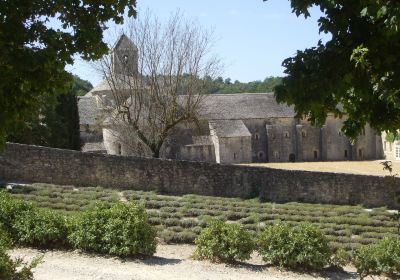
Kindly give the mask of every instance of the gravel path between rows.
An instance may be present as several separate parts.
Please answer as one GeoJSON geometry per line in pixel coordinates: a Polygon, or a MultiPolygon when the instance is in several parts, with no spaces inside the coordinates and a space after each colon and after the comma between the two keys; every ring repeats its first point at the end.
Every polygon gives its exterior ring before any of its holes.
{"type": "Polygon", "coordinates": [[[35,280],[158,280],[162,279],[175,280],[183,279],[198,280],[221,280],[230,279],[234,280],[283,279],[293,280],[318,279],[359,279],[352,269],[350,271],[339,273],[327,273],[324,275],[316,275],[300,274],[284,271],[280,271],[276,268],[264,266],[259,256],[255,255],[251,260],[245,264],[240,264],[233,266],[222,264],[213,264],[209,262],[193,260],[191,257],[195,247],[191,245],[158,245],[157,252],[154,257],[142,260],[123,260],[116,258],[109,258],[100,256],[81,254],[75,251],[41,251],[23,248],[15,249],[9,253],[14,257],[20,257],[27,261],[31,260],[34,256],[44,255],[43,261],[34,271],[35,280]]]}

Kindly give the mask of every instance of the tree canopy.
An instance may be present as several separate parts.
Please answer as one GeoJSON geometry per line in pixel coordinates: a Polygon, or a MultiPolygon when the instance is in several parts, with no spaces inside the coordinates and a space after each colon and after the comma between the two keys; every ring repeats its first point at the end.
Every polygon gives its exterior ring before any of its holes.
{"type": "Polygon", "coordinates": [[[316,46],[300,51],[293,57],[284,60],[285,74],[281,85],[276,87],[275,92],[278,101],[293,104],[298,115],[307,117],[313,122],[320,125],[324,123],[328,113],[335,113],[338,117],[346,113],[347,118],[344,123],[343,132],[352,139],[356,138],[367,122],[378,131],[397,131],[400,127],[400,51],[400,2],[391,0],[365,0],[355,1],[333,0],[291,0],[291,6],[296,16],[310,16],[309,9],[313,6],[318,6],[324,14],[318,20],[320,32],[331,34],[331,39],[324,43],[319,41],[316,46]]]}
{"type": "Polygon", "coordinates": [[[77,76],[73,76],[73,80],[65,91],[56,94],[47,96],[44,103],[39,109],[39,113],[32,116],[20,122],[15,120],[14,126],[14,130],[8,133],[7,140],[18,143],[27,144],[39,145],[57,148],[80,150],[81,145],[80,141],[79,120],[77,101],[77,96],[81,95],[89,91],[93,88],[90,82],[81,79],[77,76]]]}
{"type": "Polygon", "coordinates": [[[271,76],[266,78],[262,81],[258,80],[245,83],[237,81],[232,82],[230,78],[226,78],[225,80],[221,77],[216,78],[212,81],[210,90],[209,94],[219,94],[242,93],[263,93],[272,92],[276,86],[281,84],[283,78],[279,77],[275,77],[271,76]]]}
{"type": "Polygon", "coordinates": [[[65,90],[72,76],[64,70],[65,65],[73,63],[73,55],[79,55],[85,59],[97,59],[107,52],[107,45],[102,41],[107,22],[111,20],[118,24],[123,22],[124,11],[128,10],[128,16],[136,16],[136,0],[95,1],[85,0],[71,0],[67,1],[57,0],[4,0],[0,6],[0,143],[0,147],[3,145],[7,134],[15,129],[15,123],[32,118],[46,102],[49,95],[65,90]]]}

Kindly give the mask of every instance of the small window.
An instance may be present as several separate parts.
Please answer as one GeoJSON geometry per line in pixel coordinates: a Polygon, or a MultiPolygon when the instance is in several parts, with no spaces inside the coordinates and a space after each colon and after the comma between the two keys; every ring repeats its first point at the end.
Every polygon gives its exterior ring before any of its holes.
{"type": "Polygon", "coordinates": [[[260,160],[264,160],[264,154],[261,150],[258,154],[258,159],[260,160]]]}
{"type": "Polygon", "coordinates": [[[120,143],[118,143],[117,146],[117,154],[120,155],[122,154],[122,147],[120,143]]]}
{"type": "Polygon", "coordinates": [[[126,64],[128,63],[128,55],[124,54],[126,55],[123,55],[123,63],[126,64]]]}
{"type": "Polygon", "coordinates": [[[338,133],[339,136],[343,136],[343,134],[341,130],[339,130],[338,133]]]}
{"type": "Polygon", "coordinates": [[[234,153],[233,157],[234,155],[234,159],[237,159],[237,153],[234,153]]]}
{"type": "Polygon", "coordinates": [[[280,159],[280,156],[278,151],[275,151],[274,154],[274,158],[276,159],[280,159]]]}
{"type": "Polygon", "coordinates": [[[359,159],[363,159],[363,153],[362,149],[359,149],[358,151],[359,159]]]}
{"type": "Polygon", "coordinates": [[[314,151],[314,159],[317,160],[318,158],[318,151],[314,151]]]}
{"type": "Polygon", "coordinates": [[[346,150],[344,150],[344,157],[347,158],[348,156],[348,151],[346,150]]]}
{"type": "Polygon", "coordinates": [[[259,134],[257,133],[256,132],[254,136],[255,140],[259,140],[259,134]]]}
{"type": "Polygon", "coordinates": [[[289,132],[285,131],[287,132],[284,132],[285,139],[286,138],[290,138],[290,136],[289,132]]]}
{"type": "Polygon", "coordinates": [[[304,130],[302,130],[302,136],[304,139],[307,135],[306,131],[304,130]]]}

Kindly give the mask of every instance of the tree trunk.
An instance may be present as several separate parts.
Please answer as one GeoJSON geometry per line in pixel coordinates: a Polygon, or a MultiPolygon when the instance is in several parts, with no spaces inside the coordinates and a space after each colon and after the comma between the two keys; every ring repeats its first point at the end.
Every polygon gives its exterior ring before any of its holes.
{"type": "Polygon", "coordinates": [[[160,148],[155,148],[157,149],[153,150],[153,157],[156,158],[160,158],[160,148]]]}

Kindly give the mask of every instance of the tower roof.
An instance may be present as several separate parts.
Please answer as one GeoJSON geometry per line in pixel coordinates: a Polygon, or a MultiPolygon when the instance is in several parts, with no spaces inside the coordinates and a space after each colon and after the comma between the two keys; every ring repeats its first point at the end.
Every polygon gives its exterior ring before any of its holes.
{"type": "Polygon", "coordinates": [[[133,42],[124,34],[122,34],[119,38],[115,44],[112,49],[114,52],[114,50],[123,49],[128,49],[137,50],[137,48],[133,42]]]}

